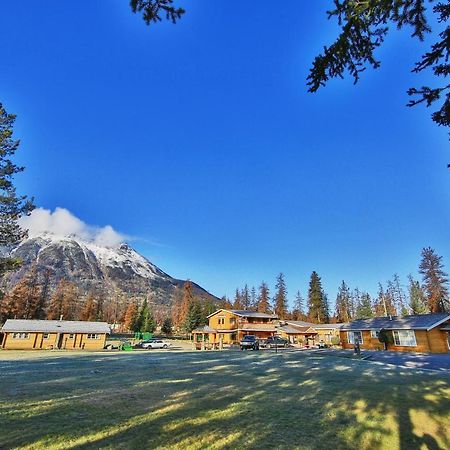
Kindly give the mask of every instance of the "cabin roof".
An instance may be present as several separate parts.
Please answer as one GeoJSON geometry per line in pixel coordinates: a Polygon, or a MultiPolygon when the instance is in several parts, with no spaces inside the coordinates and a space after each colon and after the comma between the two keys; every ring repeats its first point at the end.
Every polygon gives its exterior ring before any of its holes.
{"type": "Polygon", "coordinates": [[[217,330],[213,328],[208,326],[209,325],[203,325],[205,326],[198,327],[191,332],[194,333],[199,333],[197,334],[204,333],[217,333],[217,330]]]}
{"type": "Polygon", "coordinates": [[[344,324],[340,323],[315,324],[310,322],[301,321],[285,320],[284,322],[289,325],[299,327],[311,327],[317,329],[339,329],[344,324]]]}
{"type": "Polygon", "coordinates": [[[429,330],[445,322],[450,319],[450,313],[435,313],[433,314],[427,314],[403,316],[379,317],[368,319],[361,319],[342,325],[340,330],[360,330],[383,329],[414,329],[429,330]]]}
{"type": "Polygon", "coordinates": [[[278,330],[285,332],[287,334],[317,334],[313,327],[307,326],[302,327],[298,326],[295,326],[285,325],[283,326],[278,328],[278,330]],[[309,333],[308,330],[312,330],[309,333]]]}
{"type": "Polygon", "coordinates": [[[277,319],[278,317],[277,315],[258,312],[256,311],[242,310],[220,309],[219,309],[208,316],[208,318],[213,316],[223,311],[225,312],[229,312],[235,315],[242,317],[262,318],[273,319],[277,319]]]}
{"type": "Polygon", "coordinates": [[[48,320],[36,320],[14,319],[7,319],[2,328],[2,332],[32,332],[55,333],[96,333],[100,334],[104,333],[108,334],[111,332],[109,325],[105,322],[72,321],[48,320]]]}
{"type": "Polygon", "coordinates": [[[253,331],[258,332],[256,331],[267,332],[275,332],[277,331],[276,327],[272,324],[259,324],[251,323],[249,324],[243,324],[243,326],[239,328],[240,330],[245,331],[253,331]]]}

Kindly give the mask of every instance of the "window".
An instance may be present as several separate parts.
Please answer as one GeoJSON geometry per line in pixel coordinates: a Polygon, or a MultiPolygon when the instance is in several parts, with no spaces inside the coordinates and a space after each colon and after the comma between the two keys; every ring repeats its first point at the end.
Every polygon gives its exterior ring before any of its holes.
{"type": "Polygon", "coordinates": [[[378,338],[379,336],[379,330],[371,330],[371,338],[378,338]]]}
{"type": "Polygon", "coordinates": [[[225,317],[218,317],[218,325],[224,325],[225,323],[225,317]]]}
{"type": "Polygon", "coordinates": [[[236,324],[236,320],[233,316],[231,319],[230,317],[230,323],[231,325],[235,325],[236,324]]]}
{"type": "Polygon", "coordinates": [[[88,335],[87,333],[87,339],[100,339],[100,334],[89,333],[88,335]]]}
{"type": "Polygon", "coordinates": [[[28,339],[29,337],[29,333],[13,333],[13,339],[28,339]]]}
{"type": "Polygon", "coordinates": [[[415,346],[417,345],[415,336],[415,332],[412,330],[393,330],[393,333],[395,345],[400,346],[415,346]]]}
{"type": "Polygon", "coordinates": [[[363,342],[362,331],[349,331],[348,334],[348,343],[352,344],[356,344],[355,343],[357,339],[360,344],[364,343],[363,342]]]}
{"type": "Polygon", "coordinates": [[[43,339],[49,339],[49,333],[44,333],[43,335],[43,339]]]}

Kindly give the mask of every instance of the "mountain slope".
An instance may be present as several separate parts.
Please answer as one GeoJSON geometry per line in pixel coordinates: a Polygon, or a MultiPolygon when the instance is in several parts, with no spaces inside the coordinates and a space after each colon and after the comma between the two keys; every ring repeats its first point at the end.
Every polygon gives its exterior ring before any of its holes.
{"type": "MultiPolygon", "coordinates": [[[[16,248],[12,250],[11,255],[23,259],[23,266],[16,272],[9,274],[4,281],[7,287],[11,287],[19,281],[32,266],[36,265],[39,275],[39,282],[43,283],[44,274],[48,273],[51,288],[55,288],[61,279],[65,279],[77,285],[81,296],[85,295],[91,291],[101,293],[106,302],[114,296],[121,295],[128,298],[140,298],[149,297],[157,310],[167,314],[178,288],[183,287],[184,281],[173,278],[164,272],[125,243],[116,248],[103,247],[74,236],[61,237],[46,233],[26,240],[16,248]]],[[[207,299],[216,300],[218,299],[193,282],[194,295],[207,299]]]]}

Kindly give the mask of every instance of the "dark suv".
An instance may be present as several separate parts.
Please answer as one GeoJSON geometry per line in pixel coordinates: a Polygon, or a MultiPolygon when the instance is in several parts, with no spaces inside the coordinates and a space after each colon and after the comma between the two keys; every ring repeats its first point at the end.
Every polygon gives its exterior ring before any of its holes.
{"type": "Polygon", "coordinates": [[[287,347],[289,343],[288,342],[287,340],[282,338],[278,336],[272,336],[267,339],[267,346],[268,348],[281,347],[287,347]]]}
{"type": "Polygon", "coordinates": [[[247,335],[243,337],[243,338],[240,342],[240,348],[241,350],[248,349],[259,350],[259,342],[256,337],[255,335],[247,335]]]}

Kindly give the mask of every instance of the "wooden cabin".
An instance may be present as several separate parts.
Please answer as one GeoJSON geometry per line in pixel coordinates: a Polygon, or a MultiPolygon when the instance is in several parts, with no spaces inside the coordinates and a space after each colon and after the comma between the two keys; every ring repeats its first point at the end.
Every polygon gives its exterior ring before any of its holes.
{"type": "Polygon", "coordinates": [[[450,313],[437,313],[435,314],[430,314],[403,316],[380,317],[362,320],[356,320],[342,326],[340,330],[341,343],[343,348],[354,348],[355,341],[358,341],[361,349],[385,349],[384,344],[379,341],[378,337],[381,330],[386,330],[391,336],[392,343],[388,343],[388,350],[397,351],[427,352],[436,353],[445,353],[450,351],[450,313]]]}
{"type": "Polygon", "coordinates": [[[280,321],[280,326],[278,329],[280,335],[294,344],[298,344],[308,346],[314,346],[322,343],[328,345],[332,344],[333,337],[339,338],[339,331],[342,324],[318,324],[302,321],[284,320],[286,321],[280,321]]]}
{"type": "Polygon", "coordinates": [[[250,334],[254,335],[261,339],[265,339],[276,334],[276,324],[277,316],[275,315],[243,310],[232,310],[220,309],[208,316],[208,326],[203,327],[193,330],[194,340],[198,343],[206,342],[202,347],[209,348],[215,348],[232,345],[238,343],[245,335],[250,334]]]}
{"type": "Polygon", "coordinates": [[[1,330],[2,338],[0,345],[2,349],[18,349],[22,350],[35,349],[56,349],[79,350],[102,350],[105,346],[106,338],[110,331],[109,325],[105,322],[68,321],[56,320],[29,320],[7,319],[1,330]]]}
{"type": "Polygon", "coordinates": [[[315,341],[317,334],[316,330],[311,326],[313,325],[306,322],[289,321],[287,322],[281,322],[277,330],[278,334],[283,338],[288,340],[292,344],[296,344],[307,347],[315,345],[315,341]]]}

